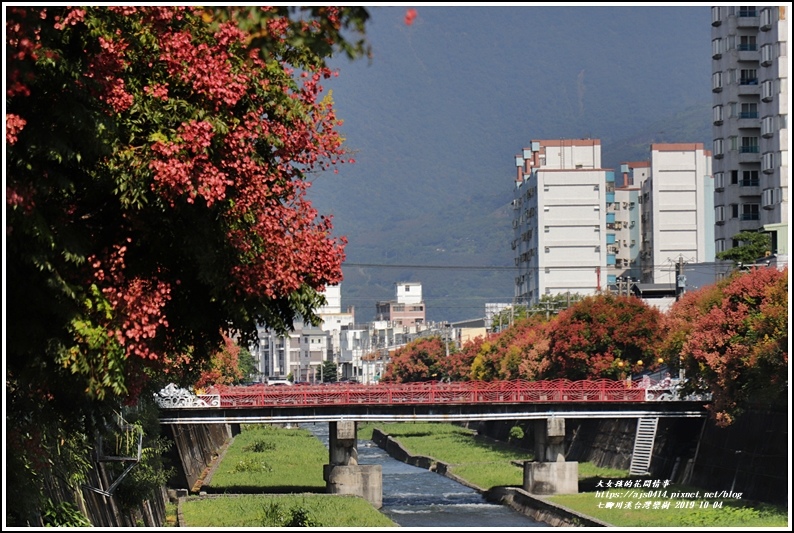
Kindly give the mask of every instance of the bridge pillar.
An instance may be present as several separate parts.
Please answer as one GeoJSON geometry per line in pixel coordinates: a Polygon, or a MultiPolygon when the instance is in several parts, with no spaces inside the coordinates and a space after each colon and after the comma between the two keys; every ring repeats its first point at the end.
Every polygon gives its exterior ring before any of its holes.
{"type": "Polygon", "coordinates": [[[535,421],[534,433],[535,447],[535,460],[524,462],[524,472],[523,487],[528,493],[543,495],[578,493],[578,462],[565,461],[564,448],[565,426],[565,418],[552,417],[548,419],[535,421]]]}
{"type": "Polygon", "coordinates": [[[357,458],[357,450],[356,421],[341,421],[339,422],[329,422],[329,464],[324,466],[324,479],[326,483],[327,492],[333,494],[355,495],[364,498],[377,509],[382,508],[382,465],[358,465],[357,458]]]}

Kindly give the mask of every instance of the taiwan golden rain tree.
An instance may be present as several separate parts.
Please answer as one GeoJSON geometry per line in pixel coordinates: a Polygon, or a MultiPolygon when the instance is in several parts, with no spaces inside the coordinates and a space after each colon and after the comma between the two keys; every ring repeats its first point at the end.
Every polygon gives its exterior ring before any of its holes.
{"type": "Polygon", "coordinates": [[[7,442],[15,491],[36,486],[39,473],[60,451],[59,444],[101,422],[101,414],[171,381],[191,384],[223,343],[222,332],[232,332],[244,343],[254,340],[257,323],[285,331],[296,317],[316,324],[324,286],[341,281],[345,238],[333,236],[331,220],[318,214],[305,197],[308,175],[351,161],[342,145],[331,99],[323,94],[322,81],[333,75],[324,62],[333,53],[364,54],[363,41],[346,40],[342,34],[362,35],[367,10],[353,7],[250,7],[206,9],[168,6],[45,7],[20,5],[6,8],[6,265],[7,271],[6,362],[7,442]]]}
{"type": "Polygon", "coordinates": [[[687,379],[685,392],[711,394],[712,401],[708,407],[717,424],[721,426],[728,426],[748,408],[765,409],[786,408],[788,393],[788,269],[780,271],[774,268],[759,267],[746,272],[736,272],[731,277],[714,284],[686,294],[671,308],[666,317],[666,338],[662,349],[671,361],[678,359],[687,379]]]}

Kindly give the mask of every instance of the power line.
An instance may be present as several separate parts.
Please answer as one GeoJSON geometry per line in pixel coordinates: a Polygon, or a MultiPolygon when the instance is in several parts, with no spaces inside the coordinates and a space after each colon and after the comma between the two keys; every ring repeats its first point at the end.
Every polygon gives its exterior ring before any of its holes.
{"type": "MultiPolygon", "coordinates": [[[[602,267],[599,265],[562,265],[521,267],[513,266],[480,266],[458,265],[423,265],[401,264],[353,263],[344,262],[341,267],[374,268],[396,268],[426,270],[474,270],[497,271],[520,271],[524,272],[529,271],[548,270],[553,271],[557,270],[576,271],[589,271],[602,267]]],[[[659,271],[673,271],[671,267],[664,264],[662,265],[656,265],[650,270],[659,271]]],[[[617,268],[611,265],[607,265],[603,268],[608,271],[611,270],[619,271],[624,270],[631,270],[626,268],[617,268]]],[[[699,270],[709,272],[715,269],[709,265],[703,265],[699,270]]],[[[697,268],[692,268],[692,270],[697,270],[697,268]]]]}
{"type": "Polygon", "coordinates": [[[512,266],[479,266],[457,265],[421,265],[399,264],[384,264],[362,263],[349,263],[345,262],[342,266],[346,266],[366,268],[399,268],[422,269],[460,270],[509,270],[511,271],[518,270],[518,267],[512,266]]]}

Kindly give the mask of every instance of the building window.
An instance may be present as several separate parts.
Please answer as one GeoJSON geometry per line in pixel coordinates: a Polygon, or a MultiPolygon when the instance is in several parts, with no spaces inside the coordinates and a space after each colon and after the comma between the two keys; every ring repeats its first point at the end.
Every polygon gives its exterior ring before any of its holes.
{"type": "Polygon", "coordinates": [[[740,85],[758,85],[757,69],[740,69],[740,77],[739,81],[740,85]]]}
{"type": "Polygon", "coordinates": [[[765,80],[761,85],[761,97],[763,101],[768,102],[774,98],[775,90],[774,84],[774,80],[765,80]]]}
{"type": "Polygon", "coordinates": [[[754,6],[739,6],[738,17],[754,17],[758,16],[758,12],[754,6]]]}
{"type": "Polygon", "coordinates": [[[718,105],[713,107],[713,120],[714,124],[718,124],[718,125],[723,123],[723,107],[722,105],[718,105]]]}
{"type": "Polygon", "coordinates": [[[739,119],[753,119],[758,118],[758,108],[757,103],[741,103],[741,111],[739,115],[739,119]]]}
{"type": "Polygon", "coordinates": [[[737,204],[731,204],[730,206],[731,214],[731,218],[734,219],[739,218],[739,205],[737,204]]]}
{"type": "Polygon", "coordinates": [[[738,48],[739,51],[753,51],[757,50],[756,36],[752,35],[741,35],[740,38],[740,42],[738,48]]]}
{"type": "Polygon", "coordinates": [[[731,185],[737,185],[738,183],[738,170],[731,170],[731,185]]]}
{"type": "Polygon", "coordinates": [[[724,206],[716,206],[715,209],[715,222],[719,224],[720,224],[724,223],[725,219],[725,213],[724,206]]]}
{"type": "Polygon", "coordinates": [[[717,172],[714,174],[714,178],[715,190],[720,191],[724,190],[724,172],[717,172]]]}
{"type": "Polygon", "coordinates": [[[767,116],[762,119],[761,126],[761,132],[762,136],[766,138],[771,137],[774,133],[775,129],[774,124],[774,116],[767,116]]]}
{"type": "Polygon", "coordinates": [[[761,66],[768,66],[772,64],[772,62],[775,57],[773,46],[772,44],[766,44],[760,47],[761,55],[761,66]]]}
{"type": "Polygon", "coordinates": [[[724,142],[721,138],[719,139],[714,139],[713,144],[713,152],[715,157],[719,158],[723,157],[724,153],[724,142]]]}
{"type": "Polygon", "coordinates": [[[775,205],[781,202],[782,192],[780,188],[772,188],[766,189],[762,192],[762,207],[765,209],[773,209],[775,205]]]}
{"type": "Polygon", "coordinates": [[[742,137],[741,142],[741,153],[759,153],[758,137],[742,137]]]}
{"type": "Polygon", "coordinates": [[[721,24],[721,14],[722,8],[718,6],[714,6],[711,8],[712,20],[712,24],[713,26],[717,26],[721,24]]]}
{"type": "Polygon", "coordinates": [[[775,167],[775,152],[765,152],[762,157],[762,170],[766,173],[770,173],[774,171],[775,167]]]}
{"type": "Polygon", "coordinates": [[[712,78],[712,88],[713,92],[722,92],[723,82],[722,72],[714,72],[712,78]]]}
{"type": "MultiPolygon", "coordinates": [[[[771,29],[772,21],[772,8],[767,7],[760,11],[760,27],[762,31],[767,31],[771,29]]],[[[713,20],[714,14],[714,8],[712,8],[712,25],[715,25],[713,20]]],[[[776,6],[774,9],[778,9],[776,6]]]]}
{"type": "Polygon", "coordinates": [[[739,149],[739,147],[738,136],[730,136],[729,139],[729,145],[728,150],[733,151],[735,151],[739,149]]]}
{"type": "Polygon", "coordinates": [[[742,204],[741,209],[741,220],[759,220],[759,204],[742,204]]]}
{"type": "Polygon", "coordinates": [[[739,184],[744,187],[751,186],[759,186],[759,174],[757,170],[751,170],[747,171],[742,171],[742,180],[739,184]]]}
{"type": "Polygon", "coordinates": [[[713,59],[717,59],[721,58],[723,50],[722,49],[723,41],[720,37],[712,40],[712,55],[713,59]]]}

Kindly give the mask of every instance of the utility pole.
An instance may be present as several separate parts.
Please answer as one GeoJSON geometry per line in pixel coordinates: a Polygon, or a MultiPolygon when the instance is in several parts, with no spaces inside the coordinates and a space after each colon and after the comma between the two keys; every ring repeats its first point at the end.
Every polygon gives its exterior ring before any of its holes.
{"type": "Polygon", "coordinates": [[[686,282],[686,278],[684,274],[684,266],[683,257],[679,254],[679,259],[676,265],[676,301],[678,301],[685,292],[686,282]]]}

